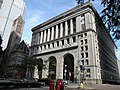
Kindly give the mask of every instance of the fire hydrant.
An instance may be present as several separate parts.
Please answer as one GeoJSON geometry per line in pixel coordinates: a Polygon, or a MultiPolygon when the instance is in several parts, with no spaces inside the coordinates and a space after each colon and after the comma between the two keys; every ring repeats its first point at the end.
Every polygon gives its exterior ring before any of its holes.
{"type": "Polygon", "coordinates": [[[84,88],[83,83],[80,83],[80,90],[83,90],[84,88]]]}
{"type": "Polygon", "coordinates": [[[54,81],[52,80],[50,80],[50,85],[49,90],[54,90],[54,81]]]}

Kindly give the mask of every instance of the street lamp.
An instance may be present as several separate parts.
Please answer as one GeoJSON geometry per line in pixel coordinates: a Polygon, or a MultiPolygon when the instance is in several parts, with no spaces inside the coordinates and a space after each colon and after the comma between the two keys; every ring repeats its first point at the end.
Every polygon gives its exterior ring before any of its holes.
{"type": "Polygon", "coordinates": [[[65,63],[65,81],[66,83],[66,79],[67,75],[66,76],[67,70],[66,69],[67,65],[65,63]]]}
{"type": "Polygon", "coordinates": [[[79,42],[80,38],[80,35],[77,36],[78,49],[78,59],[77,63],[78,67],[78,71],[79,75],[78,73],[78,80],[79,78],[78,83],[78,88],[80,88],[80,64],[81,66],[80,57],[80,40],[79,42]]]}

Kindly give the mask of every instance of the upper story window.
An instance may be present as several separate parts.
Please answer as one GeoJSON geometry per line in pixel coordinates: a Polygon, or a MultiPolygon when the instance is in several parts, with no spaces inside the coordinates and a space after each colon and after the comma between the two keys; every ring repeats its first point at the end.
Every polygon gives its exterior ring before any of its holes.
{"type": "Polygon", "coordinates": [[[76,33],[76,17],[74,17],[73,20],[73,33],[76,33]]]}
{"type": "Polygon", "coordinates": [[[68,36],[70,33],[70,20],[66,21],[68,22],[68,36]]]}
{"type": "Polygon", "coordinates": [[[81,24],[82,30],[85,30],[85,14],[82,14],[81,17],[81,24]]]}
{"type": "Polygon", "coordinates": [[[63,36],[65,36],[65,22],[61,23],[63,24],[63,36]]]}

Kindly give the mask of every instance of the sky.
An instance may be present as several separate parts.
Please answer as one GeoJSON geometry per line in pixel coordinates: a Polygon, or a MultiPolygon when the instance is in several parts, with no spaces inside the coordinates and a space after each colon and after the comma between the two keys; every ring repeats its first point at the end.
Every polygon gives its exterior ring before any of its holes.
{"type": "MultiPolygon", "coordinates": [[[[24,30],[23,34],[22,39],[23,40],[31,45],[32,33],[31,29],[36,26],[60,14],[76,6],[77,6],[77,4],[76,0],[27,0],[25,1],[26,5],[26,10],[25,23],[24,30]]],[[[96,0],[92,2],[94,7],[95,7],[98,12],[99,14],[103,8],[101,4],[100,5],[101,1],[102,0],[96,0]]],[[[116,42],[116,44],[118,48],[118,56],[120,60],[120,40],[116,42]]]]}

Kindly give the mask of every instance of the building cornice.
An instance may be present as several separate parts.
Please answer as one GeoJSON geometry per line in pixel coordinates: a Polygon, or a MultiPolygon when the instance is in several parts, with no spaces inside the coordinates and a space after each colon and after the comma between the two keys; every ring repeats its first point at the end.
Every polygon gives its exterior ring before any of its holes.
{"type": "Polygon", "coordinates": [[[85,4],[81,6],[82,5],[79,5],[65,12],[50,19],[40,24],[33,28],[32,27],[32,32],[41,28],[49,24],[59,20],[66,17],[76,13],[84,9],[89,7],[93,7],[92,3],[88,2],[85,3],[85,4]]]}

